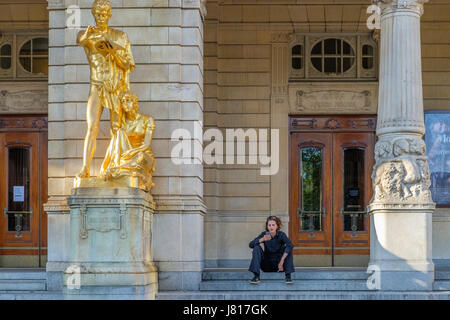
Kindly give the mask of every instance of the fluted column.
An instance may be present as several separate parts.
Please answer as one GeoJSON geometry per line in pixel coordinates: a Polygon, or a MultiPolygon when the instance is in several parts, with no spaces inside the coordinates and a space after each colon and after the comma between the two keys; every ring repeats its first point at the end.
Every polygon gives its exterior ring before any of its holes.
{"type": "Polygon", "coordinates": [[[375,164],[372,176],[373,188],[373,197],[369,206],[371,221],[371,249],[369,269],[375,271],[373,288],[384,290],[431,290],[434,279],[434,266],[432,262],[431,248],[432,214],[434,207],[429,188],[430,180],[424,141],[422,139],[424,132],[424,121],[422,87],[420,27],[420,18],[423,12],[423,4],[429,0],[374,0],[381,8],[381,38],[378,118],[377,131],[378,141],[375,147],[375,164]]]}

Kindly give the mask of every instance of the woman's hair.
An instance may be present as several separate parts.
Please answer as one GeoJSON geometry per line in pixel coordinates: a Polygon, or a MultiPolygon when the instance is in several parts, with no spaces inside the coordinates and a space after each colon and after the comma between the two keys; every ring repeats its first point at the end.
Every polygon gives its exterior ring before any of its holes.
{"type": "Polygon", "coordinates": [[[267,228],[269,221],[275,221],[277,225],[277,231],[279,231],[281,229],[282,225],[281,219],[275,216],[269,216],[266,221],[265,228],[267,232],[268,230],[268,226],[267,228]]]}
{"type": "Polygon", "coordinates": [[[135,94],[130,91],[128,91],[124,93],[121,98],[121,99],[122,104],[127,98],[131,98],[132,102],[133,100],[133,105],[137,112],[139,109],[138,102],[138,98],[135,94]]]}

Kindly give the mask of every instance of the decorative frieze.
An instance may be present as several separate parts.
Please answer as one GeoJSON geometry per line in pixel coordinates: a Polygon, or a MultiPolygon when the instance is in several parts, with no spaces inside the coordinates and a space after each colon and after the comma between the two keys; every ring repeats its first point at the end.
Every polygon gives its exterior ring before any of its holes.
{"type": "Polygon", "coordinates": [[[291,132],[308,131],[334,131],[336,132],[343,131],[347,132],[352,131],[375,131],[375,124],[374,120],[370,117],[366,117],[362,116],[350,120],[343,118],[337,117],[317,116],[313,116],[309,119],[304,117],[298,118],[294,117],[290,117],[290,124],[289,129],[291,132]]]}
{"type": "Polygon", "coordinates": [[[46,131],[48,127],[48,122],[46,117],[32,118],[28,117],[12,116],[8,116],[0,119],[0,130],[4,130],[6,131],[12,129],[27,129],[39,131],[46,131]]]}
{"type": "Polygon", "coordinates": [[[353,83],[350,85],[346,83],[327,83],[290,83],[289,90],[290,114],[377,114],[377,100],[378,92],[376,83],[353,83]]]}
{"type": "Polygon", "coordinates": [[[34,89],[30,90],[25,89],[23,90],[2,90],[0,93],[0,113],[9,113],[13,114],[22,113],[47,113],[48,91],[44,89],[34,89]]]}

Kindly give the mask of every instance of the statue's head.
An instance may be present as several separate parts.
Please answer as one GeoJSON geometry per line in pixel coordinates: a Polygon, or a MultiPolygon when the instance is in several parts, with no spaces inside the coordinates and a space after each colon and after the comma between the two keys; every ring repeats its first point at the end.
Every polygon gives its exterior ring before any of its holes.
{"type": "Polygon", "coordinates": [[[112,13],[111,4],[109,0],[95,0],[92,7],[92,14],[94,17],[97,26],[107,26],[108,22],[112,15],[112,13]]]}
{"type": "Polygon", "coordinates": [[[121,99],[123,111],[126,113],[130,113],[135,114],[137,113],[139,109],[137,96],[133,93],[129,91],[123,95],[121,99]]]}

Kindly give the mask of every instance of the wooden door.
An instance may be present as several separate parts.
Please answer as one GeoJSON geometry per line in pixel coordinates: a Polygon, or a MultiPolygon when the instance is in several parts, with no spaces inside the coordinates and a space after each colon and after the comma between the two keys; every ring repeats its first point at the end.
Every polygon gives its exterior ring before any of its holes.
{"type": "Polygon", "coordinates": [[[0,119],[0,208],[1,212],[0,219],[0,248],[1,262],[0,267],[42,267],[44,263],[41,258],[46,255],[46,220],[42,206],[47,198],[47,144],[46,119],[37,122],[36,117],[0,119]],[[20,256],[20,259],[13,259],[14,256],[20,256]]]}
{"type": "Polygon", "coordinates": [[[294,252],[300,262],[296,265],[321,266],[343,266],[347,263],[353,264],[358,260],[350,257],[359,256],[369,257],[369,219],[366,209],[372,195],[371,176],[374,160],[373,152],[375,139],[375,119],[371,117],[336,117],[318,116],[316,117],[294,117],[290,119],[290,235],[295,247],[294,252]]]}
{"type": "Polygon", "coordinates": [[[369,255],[369,217],[366,209],[372,195],[371,174],[374,163],[374,134],[370,133],[337,133],[333,135],[333,171],[334,183],[333,190],[334,242],[333,255],[353,255],[358,254],[365,255],[369,255]]]}
{"type": "Polygon", "coordinates": [[[291,168],[291,186],[295,186],[291,190],[291,203],[295,203],[291,208],[291,230],[296,230],[290,234],[294,237],[296,246],[303,249],[301,252],[311,255],[332,255],[332,183],[330,174],[332,170],[332,144],[331,135],[327,133],[312,133],[306,132],[301,134],[294,134],[291,139],[291,159],[291,163],[296,163],[291,168]]]}

